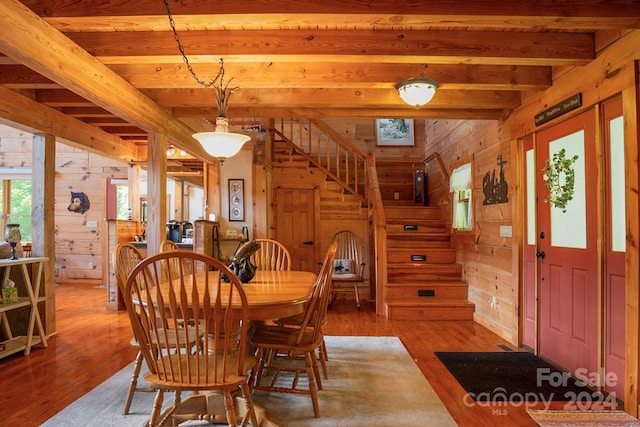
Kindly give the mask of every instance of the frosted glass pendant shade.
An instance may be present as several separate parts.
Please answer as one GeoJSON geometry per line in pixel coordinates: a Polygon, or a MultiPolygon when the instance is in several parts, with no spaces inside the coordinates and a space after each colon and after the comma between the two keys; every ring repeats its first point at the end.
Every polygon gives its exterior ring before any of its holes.
{"type": "Polygon", "coordinates": [[[408,104],[417,107],[422,106],[430,102],[439,86],[437,82],[433,80],[420,78],[421,79],[411,79],[401,82],[396,85],[396,89],[400,97],[408,104]]]}
{"type": "Polygon", "coordinates": [[[192,135],[201,145],[207,153],[221,160],[234,156],[240,151],[245,143],[251,139],[251,137],[243,134],[233,133],[228,132],[228,119],[224,117],[218,117],[216,121],[216,129],[212,132],[204,132],[196,133],[192,135]]]}

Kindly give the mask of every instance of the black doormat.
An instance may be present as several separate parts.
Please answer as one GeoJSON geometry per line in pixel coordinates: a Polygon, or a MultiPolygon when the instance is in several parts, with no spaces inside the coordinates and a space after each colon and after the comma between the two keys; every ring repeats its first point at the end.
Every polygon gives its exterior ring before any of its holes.
{"type": "Polygon", "coordinates": [[[461,385],[474,400],[491,402],[500,401],[520,402],[525,401],[574,401],[578,399],[594,401],[602,396],[571,376],[571,373],[564,373],[543,360],[528,352],[436,352],[435,354],[461,385]]]}

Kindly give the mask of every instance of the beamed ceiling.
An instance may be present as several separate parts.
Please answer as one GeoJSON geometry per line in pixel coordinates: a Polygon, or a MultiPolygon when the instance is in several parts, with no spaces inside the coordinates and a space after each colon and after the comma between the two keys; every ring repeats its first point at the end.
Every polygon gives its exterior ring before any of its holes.
{"type": "MultiPolygon", "coordinates": [[[[228,113],[236,131],[268,118],[322,117],[409,117],[419,119],[501,119],[519,106],[522,93],[550,88],[553,74],[569,67],[584,67],[612,39],[630,29],[640,28],[640,2],[587,0],[573,1],[541,0],[534,2],[483,0],[444,1],[350,0],[297,1],[169,0],[179,37],[195,73],[205,82],[218,74],[220,57],[224,59],[226,74],[240,90],[232,96],[228,113]],[[403,104],[393,87],[398,81],[421,76],[438,81],[441,86],[432,102],[420,110],[403,104]]],[[[200,87],[189,73],[172,34],[162,0],[112,0],[90,1],[64,0],[0,0],[0,79],[0,121],[51,135],[101,154],[127,161],[143,159],[149,131],[166,135],[172,144],[199,159],[212,161],[190,135],[195,131],[210,130],[217,114],[213,90],[200,87]]]]}

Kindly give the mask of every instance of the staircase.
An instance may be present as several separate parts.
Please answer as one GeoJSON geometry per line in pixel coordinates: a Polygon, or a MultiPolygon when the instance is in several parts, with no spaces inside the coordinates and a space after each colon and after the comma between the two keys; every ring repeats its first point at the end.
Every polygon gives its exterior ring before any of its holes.
{"type": "Polygon", "coordinates": [[[450,236],[445,224],[441,217],[441,209],[437,207],[426,207],[413,205],[399,206],[391,205],[384,208],[387,227],[387,282],[385,288],[385,296],[386,318],[397,320],[473,320],[474,304],[467,301],[467,285],[462,280],[462,268],[456,261],[456,251],[451,247],[450,236]]]}
{"type": "MultiPolygon", "coordinates": [[[[354,209],[368,206],[373,220],[373,238],[376,256],[375,277],[377,284],[378,314],[383,311],[388,319],[407,320],[473,320],[474,304],[467,301],[468,293],[467,285],[462,279],[462,267],[456,263],[456,252],[452,247],[449,232],[442,217],[440,208],[409,204],[403,205],[385,200],[383,209],[380,187],[388,184],[398,192],[398,183],[379,182],[374,159],[370,159],[318,120],[281,121],[271,130],[274,136],[274,162],[285,162],[290,166],[296,164],[305,169],[310,165],[317,167],[329,178],[327,182],[354,196],[354,209]]],[[[438,164],[445,175],[444,165],[438,164]]]]}

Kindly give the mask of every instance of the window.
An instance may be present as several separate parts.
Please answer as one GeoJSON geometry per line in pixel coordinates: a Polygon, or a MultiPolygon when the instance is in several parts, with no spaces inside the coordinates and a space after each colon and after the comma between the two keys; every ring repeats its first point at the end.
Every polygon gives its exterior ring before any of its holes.
{"type": "Polygon", "coordinates": [[[31,179],[31,168],[10,168],[8,169],[0,169],[0,178],[1,182],[0,189],[0,229],[4,234],[4,226],[8,223],[15,223],[20,224],[20,230],[23,242],[30,242],[32,238],[31,209],[32,202],[31,179]]]}
{"type": "Polygon", "coordinates": [[[450,192],[452,195],[452,228],[463,231],[470,231],[472,228],[472,184],[471,163],[466,163],[452,170],[450,181],[450,192]]]}

